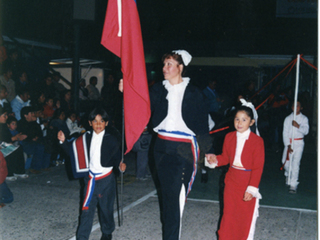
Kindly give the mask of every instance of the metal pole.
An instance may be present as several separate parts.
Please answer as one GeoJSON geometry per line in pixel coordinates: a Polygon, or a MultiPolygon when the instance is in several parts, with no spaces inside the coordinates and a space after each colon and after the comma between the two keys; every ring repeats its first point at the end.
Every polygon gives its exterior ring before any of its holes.
{"type": "MultiPolygon", "coordinates": [[[[120,203],[121,209],[120,207],[121,216],[120,225],[124,224],[123,223],[123,172],[120,171],[121,182],[120,189],[120,203]]],[[[121,162],[124,162],[124,146],[125,140],[124,142],[125,136],[124,130],[125,132],[124,123],[124,104],[123,102],[122,109],[122,158],[121,162]]]]}
{"type": "MultiPolygon", "coordinates": [[[[294,103],[293,118],[294,122],[296,118],[296,113],[297,101],[298,95],[299,81],[299,77],[300,59],[300,54],[297,55],[296,73],[296,79],[295,90],[294,103]]],[[[291,168],[292,158],[293,152],[291,155],[291,160],[289,154],[289,172],[287,183],[289,186],[291,182],[291,168]]],[[[294,142],[294,126],[292,126],[291,146],[291,148],[294,152],[293,146],[294,142]]]]}
{"type": "Polygon", "coordinates": [[[79,56],[80,56],[79,52],[80,46],[80,25],[77,23],[75,23],[74,26],[74,50],[73,65],[72,84],[74,92],[73,91],[74,103],[74,109],[78,114],[79,110],[79,105],[78,107],[79,99],[79,89],[80,71],[79,56]]]}

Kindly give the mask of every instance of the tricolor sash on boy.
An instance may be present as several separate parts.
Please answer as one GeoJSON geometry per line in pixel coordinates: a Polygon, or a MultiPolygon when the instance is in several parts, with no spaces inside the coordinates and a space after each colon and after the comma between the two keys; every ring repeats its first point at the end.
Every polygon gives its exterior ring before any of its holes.
{"type": "Polygon", "coordinates": [[[112,172],[112,170],[104,174],[99,173],[97,174],[96,174],[91,171],[89,171],[89,180],[87,186],[85,198],[83,203],[82,210],[87,210],[89,207],[90,202],[94,191],[95,183],[96,181],[106,177],[110,175],[112,172]]]}
{"type": "Polygon", "coordinates": [[[87,176],[89,173],[89,159],[86,141],[86,136],[87,132],[76,139],[72,142],[72,146],[70,150],[70,157],[73,175],[76,178],[81,178],[87,176]]]}
{"type": "Polygon", "coordinates": [[[183,132],[175,131],[171,131],[159,130],[158,133],[158,137],[162,139],[171,141],[182,142],[190,143],[191,145],[191,149],[193,156],[193,169],[192,173],[191,178],[188,184],[188,188],[186,192],[186,198],[191,190],[196,176],[197,170],[197,164],[199,159],[200,153],[199,147],[195,136],[183,132]]]}

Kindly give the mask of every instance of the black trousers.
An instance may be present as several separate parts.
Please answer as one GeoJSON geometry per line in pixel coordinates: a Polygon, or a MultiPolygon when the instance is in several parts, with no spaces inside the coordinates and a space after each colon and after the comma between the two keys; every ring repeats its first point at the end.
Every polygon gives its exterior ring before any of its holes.
{"type": "MultiPolygon", "coordinates": [[[[113,212],[116,189],[115,188],[116,186],[115,177],[112,172],[110,175],[102,179],[95,181],[95,185],[92,197],[89,206],[88,210],[82,210],[80,218],[80,222],[77,233],[77,240],[88,240],[91,232],[93,220],[96,208],[98,206],[101,230],[103,234],[110,234],[114,231],[115,227],[113,212]]],[[[84,200],[86,195],[89,178],[90,177],[86,177],[85,179],[84,200]]]]}
{"type": "Polygon", "coordinates": [[[164,140],[164,139],[157,138],[156,140],[154,152],[157,172],[159,179],[162,199],[160,200],[160,204],[162,204],[162,209],[163,239],[166,240],[175,240],[179,239],[180,227],[181,222],[180,215],[180,205],[179,198],[182,186],[184,185],[186,192],[192,175],[194,158],[191,149],[191,144],[187,143],[164,140]]]}

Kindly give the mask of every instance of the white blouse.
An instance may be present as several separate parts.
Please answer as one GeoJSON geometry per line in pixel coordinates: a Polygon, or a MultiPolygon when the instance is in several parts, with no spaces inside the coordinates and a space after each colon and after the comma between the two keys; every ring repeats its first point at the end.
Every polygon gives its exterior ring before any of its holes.
{"type": "Polygon", "coordinates": [[[192,130],[188,128],[184,121],[182,117],[182,103],[185,90],[190,80],[189,78],[182,78],[184,82],[178,83],[180,84],[171,85],[169,81],[164,79],[163,83],[164,87],[168,90],[167,98],[168,102],[168,113],[164,120],[156,127],[154,129],[155,132],[158,132],[159,130],[174,131],[178,131],[190,134],[191,135],[195,136],[195,134],[192,130]]]}

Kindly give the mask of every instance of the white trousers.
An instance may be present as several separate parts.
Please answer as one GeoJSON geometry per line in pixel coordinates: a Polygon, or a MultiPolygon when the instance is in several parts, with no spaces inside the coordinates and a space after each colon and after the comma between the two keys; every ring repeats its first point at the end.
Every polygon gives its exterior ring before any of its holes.
{"type": "Polygon", "coordinates": [[[286,146],[285,146],[283,154],[282,161],[283,165],[285,162],[284,169],[284,176],[289,177],[289,171],[291,171],[290,180],[289,178],[287,183],[287,184],[295,188],[298,186],[299,182],[298,182],[300,166],[300,162],[302,157],[304,146],[304,141],[302,140],[294,140],[293,147],[293,152],[289,154],[289,160],[285,163],[287,155],[287,151],[288,147],[286,146]],[[290,167],[290,162],[291,160],[291,165],[290,167]]]}

